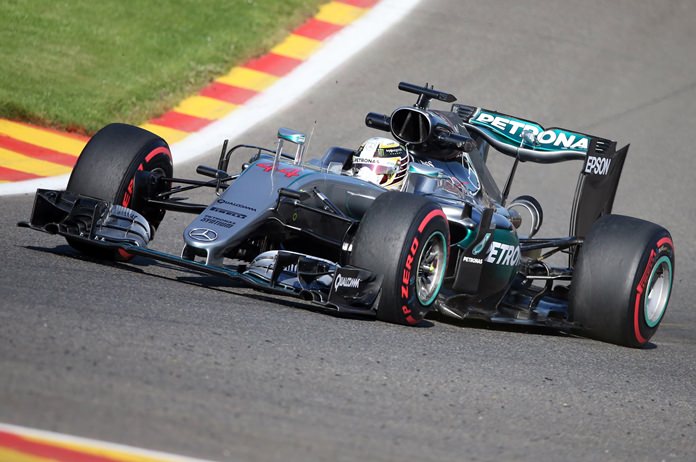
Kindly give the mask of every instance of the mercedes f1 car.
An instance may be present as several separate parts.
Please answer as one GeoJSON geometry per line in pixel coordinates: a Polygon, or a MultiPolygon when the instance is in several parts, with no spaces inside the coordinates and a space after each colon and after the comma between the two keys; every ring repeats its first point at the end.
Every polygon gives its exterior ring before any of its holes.
{"type": "Polygon", "coordinates": [[[396,108],[391,114],[368,113],[366,125],[390,133],[408,153],[399,188],[390,190],[355,173],[358,164],[390,169],[380,158],[364,159],[352,149],[332,147],[320,158],[304,162],[305,134],[280,128],[275,148],[223,144],[217,167],[198,166],[203,180],[174,178],[170,150],[164,139],[140,128],[123,124],[110,124],[95,134],[82,151],[65,191],[38,190],[30,220],[19,225],[65,237],[72,247],[95,258],[123,260],[143,256],[235,280],[264,291],[296,296],[337,312],[375,316],[380,320],[407,325],[418,324],[430,309],[458,319],[476,318],[494,322],[545,326],[625,346],[642,347],[656,332],[668,304],[674,273],[674,245],[667,229],[640,219],[610,214],[628,146],[618,149],[615,141],[559,128],[544,129],[538,123],[477,107],[453,103],[447,111],[430,108],[432,100],[452,104],[457,98],[443,91],[401,82],[399,89],[417,95],[416,105],[396,108]],[[530,196],[507,199],[518,162],[552,163],[581,160],[568,237],[536,237],[544,217],[538,201],[530,196]],[[191,213],[195,217],[183,232],[182,252],[175,256],[147,247],[167,211],[191,213]],[[513,167],[501,191],[485,165],[490,148],[515,159],[513,167]],[[209,188],[212,196],[208,204],[188,203],[182,195],[194,188],[209,188]],[[245,151],[250,157],[238,173],[228,173],[229,160],[245,151]],[[294,153],[283,152],[287,145],[294,145],[294,153]],[[561,256],[562,265],[550,263],[561,256]]]}

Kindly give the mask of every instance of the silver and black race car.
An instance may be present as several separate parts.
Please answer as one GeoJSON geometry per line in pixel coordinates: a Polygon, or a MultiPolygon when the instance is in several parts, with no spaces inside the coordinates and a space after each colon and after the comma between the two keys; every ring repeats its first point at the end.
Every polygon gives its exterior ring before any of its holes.
{"type": "Polygon", "coordinates": [[[495,322],[545,326],[634,348],[645,345],[656,331],[666,310],[674,276],[674,247],[669,232],[661,226],[635,218],[610,214],[628,146],[618,150],[614,141],[559,128],[545,129],[534,122],[477,107],[454,104],[447,110],[430,109],[431,100],[454,103],[455,96],[432,88],[400,83],[399,89],[419,96],[415,105],[399,107],[389,115],[368,113],[366,125],[390,133],[408,153],[405,174],[398,190],[389,190],[356,174],[356,161],[368,162],[351,149],[332,147],[320,159],[304,162],[305,134],[280,128],[275,149],[224,143],[217,167],[199,166],[196,171],[208,180],[174,178],[170,150],[165,140],[141,128],[123,124],[109,124],[93,136],[80,155],[65,191],[38,190],[30,220],[18,225],[64,236],[72,247],[94,258],[124,261],[139,255],[238,281],[264,291],[297,296],[336,312],[374,316],[381,320],[408,325],[419,324],[430,309],[458,319],[476,318],[495,322]],[[572,211],[569,237],[537,238],[544,217],[538,201],[530,196],[507,199],[518,162],[551,163],[582,160],[572,211]],[[167,254],[147,247],[167,211],[190,213],[196,216],[184,231],[181,255],[167,254]],[[490,148],[516,159],[501,192],[485,164],[490,148]],[[187,202],[181,195],[194,188],[210,188],[211,199],[208,205],[187,202]],[[228,173],[230,157],[253,151],[239,173],[228,173]],[[282,149],[289,144],[295,147],[292,155],[282,149]],[[561,265],[550,263],[564,253],[561,265]]]}

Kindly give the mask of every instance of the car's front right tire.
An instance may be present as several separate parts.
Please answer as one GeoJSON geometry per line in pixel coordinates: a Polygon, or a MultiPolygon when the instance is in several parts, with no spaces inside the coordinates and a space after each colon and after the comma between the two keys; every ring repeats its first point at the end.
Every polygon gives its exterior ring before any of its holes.
{"type": "MultiPolygon", "coordinates": [[[[134,181],[137,171],[156,171],[165,177],[171,178],[173,174],[172,158],[168,144],[160,137],[139,127],[118,123],[114,123],[104,127],[94,135],[83,149],[72,172],[66,189],[71,192],[107,201],[113,204],[131,208],[144,216],[154,231],[164,217],[165,210],[135,204],[145,202],[134,196],[134,181]]],[[[132,257],[127,252],[107,250],[78,239],[67,238],[68,243],[81,252],[97,258],[121,260],[127,260],[132,257]]]]}

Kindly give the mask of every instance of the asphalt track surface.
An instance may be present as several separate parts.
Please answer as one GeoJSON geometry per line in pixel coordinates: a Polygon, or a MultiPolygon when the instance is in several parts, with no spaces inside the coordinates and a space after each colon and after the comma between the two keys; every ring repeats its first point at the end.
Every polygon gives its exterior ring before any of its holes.
{"type": "MultiPolygon", "coordinates": [[[[0,198],[2,264],[0,268],[0,421],[206,458],[251,461],[370,460],[696,460],[696,332],[693,224],[696,213],[692,139],[696,114],[696,6],[691,2],[478,2],[426,0],[381,39],[337,70],[297,103],[246,134],[242,140],[271,145],[279,125],[308,130],[318,120],[310,150],[317,154],[331,144],[354,146],[373,133],[361,125],[367,111],[389,111],[414,99],[396,90],[397,81],[428,82],[456,94],[460,101],[632,143],[614,210],[666,225],[673,235],[677,253],[676,281],[669,310],[649,349],[634,350],[549,332],[451,323],[436,317],[424,328],[409,328],[324,314],[288,299],[277,299],[211,278],[139,258],[129,265],[100,264],[74,253],[61,239],[16,228],[14,223],[29,216],[32,200],[29,195],[0,198]]],[[[578,163],[553,166],[521,165],[514,192],[537,195],[545,208],[545,235],[565,233],[578,163]]],[[[157,237],[155,248],[178,253],[181,232],[189,217],[171,214],[157,237]]],[[[492,163],[495,176],[503,178],[511,161],[497,158],[492,163]]],[[[178,170],[189,176],[198,162],[178,170]]]]}

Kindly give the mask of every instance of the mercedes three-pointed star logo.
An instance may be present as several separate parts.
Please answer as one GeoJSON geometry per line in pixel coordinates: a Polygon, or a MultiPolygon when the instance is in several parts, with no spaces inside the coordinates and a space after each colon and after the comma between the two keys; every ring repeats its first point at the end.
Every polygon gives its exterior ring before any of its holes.
{"type": "Polygon", "coordinates": [[[193,239],[199,241],[207,242],[211,242],[217,239],[217,233],[213,230],[206,228],[196,228],[189,231],[189,236],[193,239]]]}

